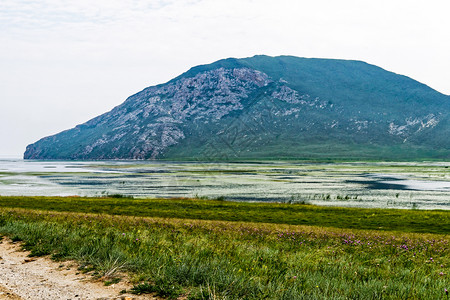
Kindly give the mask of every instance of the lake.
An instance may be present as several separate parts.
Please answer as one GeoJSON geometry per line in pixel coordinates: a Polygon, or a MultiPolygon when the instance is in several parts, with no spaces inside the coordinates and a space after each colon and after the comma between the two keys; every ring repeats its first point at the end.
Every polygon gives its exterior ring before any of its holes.
{"type": "Polygon", "coordinates": [[[220,197],[235,201],[262,201],[304,203],[323,205],[365,207],[436,209],[450,209],[450,162],[388,162],[316,163],[277,161],[271,162],[248,162],[244,163],[212,162],[127,161],[26,161],[18,159],[0,159],[0,195],[87,196],[98,196],[116,194],[138,197],[196,197],[212,199],[220,197]]]}

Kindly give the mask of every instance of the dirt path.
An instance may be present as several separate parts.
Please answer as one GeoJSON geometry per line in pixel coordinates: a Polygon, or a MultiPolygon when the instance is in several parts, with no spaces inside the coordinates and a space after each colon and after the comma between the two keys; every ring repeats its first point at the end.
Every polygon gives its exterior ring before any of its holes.
{"type": "Polygon", "coordinates": [[[0,300],[20,300],[21,298],[12,292],[8,289],[2,286],[0,286],[0,300]]]}
{"type": "Polygon", "coordinates": [[[94,282],[90,276],[81,273],[77,271],[77,266],[72,262],[67,262],[61,263],[55,262],[46,257],[34,258],[28,258],[28,252],[21,251],[20,245],[13,243],[5,238],[0,241],[0,300],[6,299],[10,300],[27,299],[65,299],[63,300],[74,299],[157,299],[148,295],[144,297],[127,294],[125,295],[120,295],[120,291],[131,287],[123,282],[107,287],[101,282],[94,282]]]}

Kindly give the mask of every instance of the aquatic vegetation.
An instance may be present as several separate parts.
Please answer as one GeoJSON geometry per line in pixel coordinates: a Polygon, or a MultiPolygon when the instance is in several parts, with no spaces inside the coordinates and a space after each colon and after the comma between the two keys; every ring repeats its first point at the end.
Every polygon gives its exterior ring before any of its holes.
{"type": "Polygon", "coordinates": [[[5,171],[0,178],[0,195],[49,196],[95,196],[120,195],[138,198],[161,198],[200,197],[211,199],[221,197],[234,201],[255,201],[305,203],[326,206],[334,206],[384,208],[450,209],[450,180],[449,163],[443,162],[301,162],[290,161],[236,162],[230,163],[220,162],[171,162],[161,161],[155,162],[143,161],[133,162],[127,161],[101,162],[64,162],[20,161],[1,164],[5,171]]]}

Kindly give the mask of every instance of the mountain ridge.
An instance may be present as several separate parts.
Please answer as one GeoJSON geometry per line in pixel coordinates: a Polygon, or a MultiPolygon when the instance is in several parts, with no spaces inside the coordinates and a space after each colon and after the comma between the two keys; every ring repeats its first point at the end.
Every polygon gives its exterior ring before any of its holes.
{"type": "Polygon", "coordinates": [[[362,61],[323,59],[257,55],[249,58],[228,58],[209,64],[196,66],[165,83],[149,87],[131,96],[110,111],[73,128],[43,139],[28,146],[24,154],[25,159],[249,159],[267,158],[284,159],[320,158],[349,159],[449,159],[450,145],[445,136],[449,133],[450,96],[444,95],[423,84],[403,75],[399,75],[362,61]]]}

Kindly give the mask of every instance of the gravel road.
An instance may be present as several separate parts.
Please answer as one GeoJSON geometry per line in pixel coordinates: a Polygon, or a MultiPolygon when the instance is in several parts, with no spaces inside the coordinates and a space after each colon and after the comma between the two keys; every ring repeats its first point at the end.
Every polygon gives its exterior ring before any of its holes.
{"type": "Polygon", "coordinates": [[[150,296],[140,296],[125,294],[121,295],[120,291],[131,288],[126,282],[121,282],[107,287],[102,282],[96,281],[88,275],[78,272],[76,263],[72,262],[55,262],[47,257],[32,258],[28,257],[28,252],[22,251],[20,245],[4,238],[0,242],[0,300],[6,299],[10,300],[27,299],[33,300],[52,299],[77,300],[86,299],[125,299],[129,300],[134,299],[157,299],[150,296]]]}

